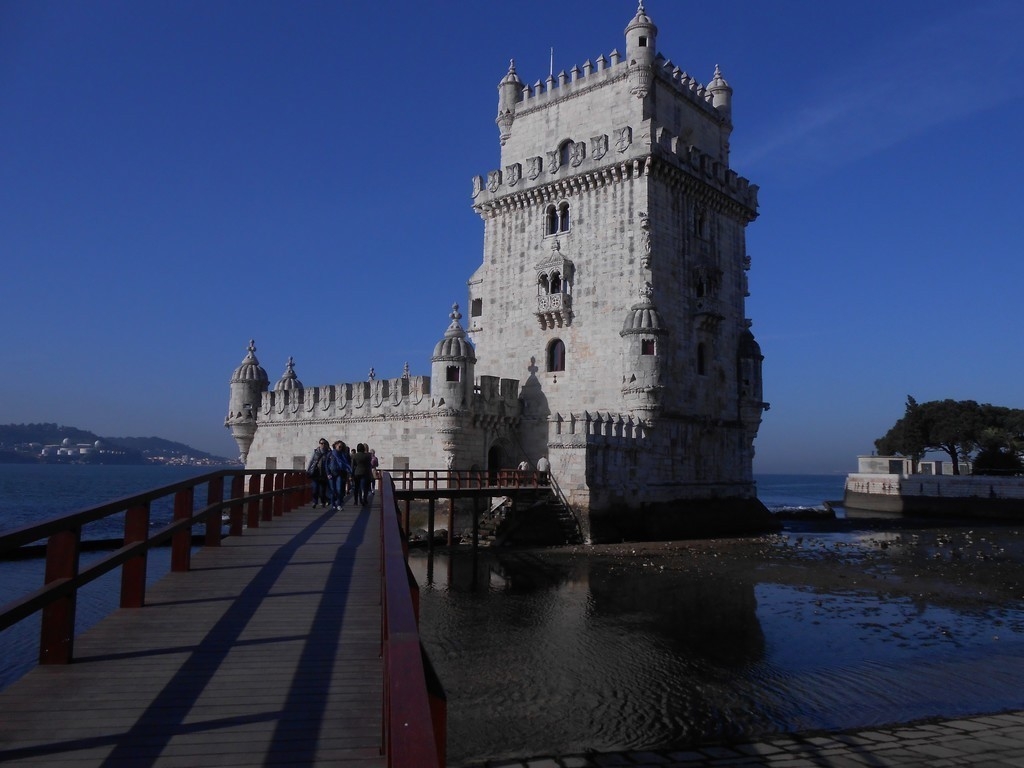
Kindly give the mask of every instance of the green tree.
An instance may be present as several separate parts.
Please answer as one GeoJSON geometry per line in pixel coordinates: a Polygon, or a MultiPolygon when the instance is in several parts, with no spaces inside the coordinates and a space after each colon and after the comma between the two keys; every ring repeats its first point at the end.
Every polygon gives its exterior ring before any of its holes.
{"type": "Polygon", "coordinates": [[[981,404],[971,400],[958,401],[950,399],[920,403],[908,395],[905,413],[882,438],[875,441],[876,449],[883,454],[895,454],[910,457],[916,465],[928,450],[945,452],[952,462],[954,474],[959,474],[959,461],[970,461],[977,451],[988,462],[994,462],[1002,469],[1013,465],[1008,457],[1018,457],[1024,445],[1024,410],[981,404]]]}

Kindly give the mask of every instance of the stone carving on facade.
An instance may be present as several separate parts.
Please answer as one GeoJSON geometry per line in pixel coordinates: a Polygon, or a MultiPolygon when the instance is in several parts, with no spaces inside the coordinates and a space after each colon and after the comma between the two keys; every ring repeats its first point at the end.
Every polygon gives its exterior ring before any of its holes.
{"type": "Polygon", "coordinates": [[[488,173],[487,186],[488,190],[493,193],[497,191],[501,184],[502,178],[502,174],[500,170],[495,170],[488,173]]]}
{"type": "Polygon", "coordinates": [[[481,193],[484,187],[484,183],[483,178],[479,175],[475,175],[472,180],[473,187],[472,192],[472,197],[475,198],[481,193]]]}
{"type": "Polygon", "coordinates": [[[595,136],[591,138],[591,153],[595,161],[599,161],[604,157],[608,150],[608,136],[604,134],[599,136],[595,136]]]}
{"type": "Polygon", "coordinates": [[[632,143],[632,131],[631,127],[627,126],[622,128],[616,129],[616,140],[615,144],[617,151],[621,153],[626,151],[632,143]]]}
{"type": "Polygon", "coordinates": [[[651,265],[651,235],[649,218],[647,212],[641,211],[637,213],[640,220],[641,233],[640,237],[641,243],[641,258],[640,256],[641,266],[645,269],[650,269],[651,265]]]}
{"type": "Polygon", "coordinates": [[[584,142],[575,142],[571,145],[570,154],[570,166],[577,167],[582,164],[586,156],[586,146],[584,142]]]}
{"type": "Polygon", "coordinates": [[[538,156],[528,158],[528,171],[527,175],[530,180],[536,180],[541,175],[543,167],[543,159],[538,156]]]}
{"type": "Polygon", "coordinates": [[[521,180],[522,172],[522,165],[519,163],[513,163],[513,164],[506,166],[507,181],[510,186],[514,186],[521,180]]]}
{"type": "Polygon", "coordinates": [[[554,174],[559,170],[560,164],[560,154],[558,150],[547,151],[547,168],[549,173],[554,174]]]}

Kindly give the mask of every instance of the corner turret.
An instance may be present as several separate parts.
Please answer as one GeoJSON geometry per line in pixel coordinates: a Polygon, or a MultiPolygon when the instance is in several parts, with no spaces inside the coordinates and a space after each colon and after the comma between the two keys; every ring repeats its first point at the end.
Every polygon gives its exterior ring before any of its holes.
{"type": "Polygon", "coordinates": [[[509,71],[498,85],[499,95],[498,111],[496,122],[499,128],[501,146],[505,144],[511,133],[511,128],[517,103],[522,100],[523,96],[522,90],[523,86],[515,71],[514,60],[510,60],[509,71]]]}
{"type": "Polygon", "coordinates": [[[706,88],[712,95],[712,104],[727,122],[731,123],[731,99],[733,91],[723,76],[717,63],[712,80],[706,88]]]}
{"type": "Polygon", "coordinates": [[[656,54],[656,42],[657,28],[647,15],[641,0],[636,14],[625,30],[626,40],[626,57],[632,93],[642,99],[649,93],[653,75],[653,66],[656,54]]]}
{"type": "Polygon", "coordinates": [[[440,406],[443,402],[448,408],[461,408],[467,405],[474,386],[474,368],[476,361],[475,351],[459,321],[462,317],[457,303],[452,305],[451,322],[442,339],[436,344],[432,358],[431,389],[436,405],[440,406]]]}
{"type": "Polygon", "coordinates": [[[249,343],[247,355],[239,367],[235,370],[230,382],[229,412],[223,424],[228,427],[239,448],[241,462],[245,462],[257,428],[256,419],[263,393],[269,388],[269,379],[267,373],[260,365],[255,355],[255,342],[251,339],[249,343]]]}

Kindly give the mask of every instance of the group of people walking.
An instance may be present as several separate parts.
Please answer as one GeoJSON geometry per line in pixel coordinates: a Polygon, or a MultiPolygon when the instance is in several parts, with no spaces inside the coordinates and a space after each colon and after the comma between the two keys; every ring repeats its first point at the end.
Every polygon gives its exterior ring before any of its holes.
{"type": "Polygon", "coordinates": [[[351,449],[340,439],[331,444],[322,437],[308,464],[307,473],[312,483],[313,507],[323,506],[338,510],[342,509],[348,493],[352,492],[354,504],[362,505],[367,503],[375,488],[375,476],[379,463],[374,450],[362,443],[351,449]]]}

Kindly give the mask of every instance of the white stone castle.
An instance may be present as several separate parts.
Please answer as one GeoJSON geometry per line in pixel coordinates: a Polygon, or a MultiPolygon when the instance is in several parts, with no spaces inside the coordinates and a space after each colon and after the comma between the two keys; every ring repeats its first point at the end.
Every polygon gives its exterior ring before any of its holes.
{"type": "Polygon", "coordinates": [[[625,31],[625,48],[527,86],[512,65],[498,86],[499,167],[473,180],[473,206],[484,222],[483,262],[470,279],[467,324],[455,305],[447,331],[434,348],[430,377],[379,379],[306,388],[297,380],[291,359],[273,390],[253,346],[231,380],[230,410],[226,421],[249,468],[301,468],[321,435],[374,445],[385,469],[512,468],[524,459],[534,465],[543,456],[593,541],[660,538],[755,529],[769,524],[752,482],[753,445],[763,411],[761,353],[744,312],[749,262],[744,228],[757,217],[757,188],[729,167],[732,90],[717,67],[710,83],[704,86],[656,52],[657,29],[641,5],[625,31]]]}

